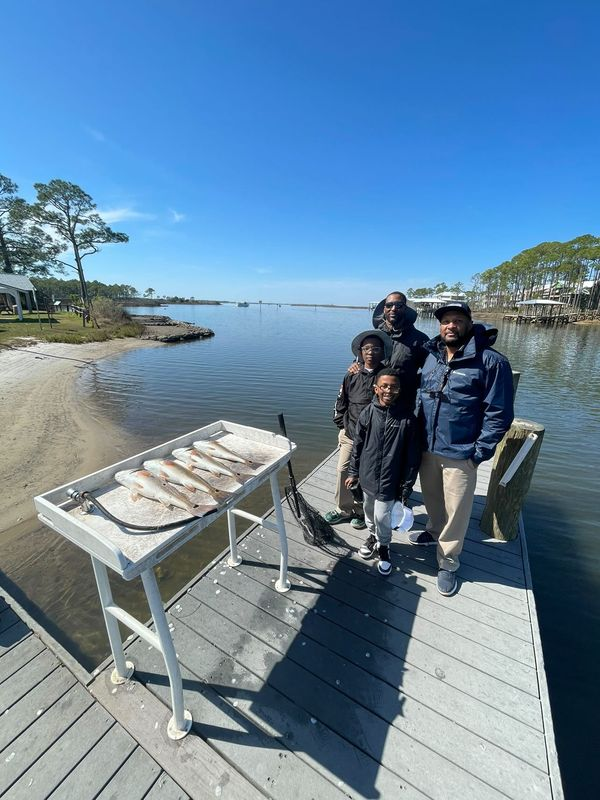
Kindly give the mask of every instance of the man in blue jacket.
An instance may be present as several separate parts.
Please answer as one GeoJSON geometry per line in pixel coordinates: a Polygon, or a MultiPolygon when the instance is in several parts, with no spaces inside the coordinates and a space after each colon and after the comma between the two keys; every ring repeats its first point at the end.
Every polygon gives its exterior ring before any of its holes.
{"type": "Polygon", "coordinates": [[[479,463],[489,459],[513,421],[513,393],[512,370],[507,359],[491,347],[498,332],[472,322],[471,310],[465,302],[451,301],[437,309],[434,314],[440,322],[440,334],[424,345],[429,354],[423,367],[419,395],[419,414],[426,436],[426,447],[420,467],[420,478],[423,497],[429,518],[426,531],[409,533],[409,543],[416,545],[437,545],[438,574],[437,589],[447,597],[457,590],[456,573],[471,512],[479,463]]]}

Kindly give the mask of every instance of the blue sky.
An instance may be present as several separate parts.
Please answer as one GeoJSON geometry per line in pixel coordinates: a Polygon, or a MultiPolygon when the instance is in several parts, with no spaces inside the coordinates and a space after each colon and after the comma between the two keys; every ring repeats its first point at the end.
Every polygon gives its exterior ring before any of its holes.
{"type": "Polygon", "coordinates": [[[584,233],[600,234],[600,123],[598,39],[600,4],[596,2],[434,0],[430,2],[237,0],[105,0],[101,3],[21,0],[3,7],[3,111],[0,129],[0,171],[18,182],[22,195],[33,200],[32,183],[58,177],[78,184],[91,194],[112,228],[128,233],[130,243],[108,247],[87,260],[88,277],[172,295],[289,302],[367,303],[394,289],[462,281],[543,240],[565,240],[584,233]]]}

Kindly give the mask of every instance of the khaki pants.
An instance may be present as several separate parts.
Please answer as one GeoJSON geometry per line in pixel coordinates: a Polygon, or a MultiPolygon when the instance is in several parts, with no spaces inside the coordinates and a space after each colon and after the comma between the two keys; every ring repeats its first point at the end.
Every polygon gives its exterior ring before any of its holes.
{"type": "Polygon", "coordinates": [[[437,541],[437,558],[439,568],[455,572],[460,566],[459,558],[470,519],[477,477],[477,467],[471,460],[453,459],[445,458],[426,451],[423,455],[419,472],[423,498],[428,515],[427,529],[437,541]]]}
{"type": "Polygon", "coordinates": [[[353,444],[353,440],[348,437],[343,429],[341,429],[338,436],[339,450],[335,496],[336,511],[346,514],[354,514],[361,517],[363,516],[362,504],[355,501],[353,495],[344,485],[345,480],[348,476],[348,468],[353,444]]]}

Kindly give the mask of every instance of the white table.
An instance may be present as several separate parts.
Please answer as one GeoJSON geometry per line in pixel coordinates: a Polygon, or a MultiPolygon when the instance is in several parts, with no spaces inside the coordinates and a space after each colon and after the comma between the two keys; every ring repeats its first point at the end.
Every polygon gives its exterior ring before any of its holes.
{"type": "Polygon", "coordinates": [[[242,560],[237,549],[235,516],[277,532],[280,544],[280,574],[275,588],[283,593],[291,589],[287,574],[288,550],[277,473],[289,460],[296,447],[288,438],[266,431],[221,420],[34,498],[39,520],[90,554],[115,667],[112,673],[113,683],[121,683],[133,676],[134,664],[126,661],[118,625],[118,620],[162,653],[170,683],[173,715],[168,726],[169,738],[180,739],[189,732],[192,721],[189,711],[184,709],[180,670],[153,568],[225,513],[227,513],[230,548],[228,563],[236,567],[242,560]],[[258,464],[253,468],[223,461],[244,473],[243,483],[231,478],[210,476],[210,482],[228,493],[226,501],[218,504],[206,497],[213,508],[209,514],[167,531],[152,533],[136,533],[105,518],[93,506],[86,512],[74,499],[79,493],[90,492],[117,518],[139,525],[158,526],[189,517],[184,510],[165,508],[155,501],[142,499],[133,504],[128,490],[114,482],[114,474],[121,470],[141,468],[144,460],[170,457],[175,448],[190,446],[195,440],[215,438],[243,457],[251,458],[258,464]],[[152,631],[114,602],[106,568],[112,569],[125,580],[141,577],[156,633],[152,631]],[[268,480],[270,482],[276,523],[237,508],[239,502],[268,480]]]}

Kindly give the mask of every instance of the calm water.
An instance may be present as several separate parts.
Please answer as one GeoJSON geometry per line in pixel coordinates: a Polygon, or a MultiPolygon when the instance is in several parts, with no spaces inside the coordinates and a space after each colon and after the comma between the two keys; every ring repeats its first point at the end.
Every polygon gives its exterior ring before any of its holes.
{"type": "MultiPolygon", "coordinates": [[[[600,327],[569,326],[552,330],[504,325],[497,346],[522,374],[517,397],[516,413],[546,425],[546,434],[525,513],[531,564],[562,769],[568,797],[589,797],[597,794],[591,765],[596,737],[583,731],[595,731],[598,707],[597,662],[600,652],[600,549],[597,478],[600,471],[600,327]]],[[[289,435],[300,445],[294,467],[301,478],[335,447],[337,433],[330,419],[337,388],[351,358],[349,343],[357,332],[371,327],[367,311],[262,307],[171,306],[161,313],[211,327],[217,335],[209,340],[133,351],[84,369],[79,386],[92,414],[104,413],[121,425],[129,442],[140,450],[221,418],[277,431],[277,412],[285,412],[289,435]]],[[[36,606],[43,623],[90,668],[108,653],[88,558],[67,543],[45,530],[29,530],[19,541],[19,557],[10,559],[6,572],[36,606]],[[39,568],[42,548],[44,571],[39,568]]],[[[219,521],[160,567],[162,597],[170,597],[225,545],[225,522],[219,521]]],[[[136,583],[114,583],[118,601],[143,618],[147,617],[136,583]]],[[[270,502],[264,490],[247,507],[261,512],[270,502]]],[[[418,326],[430,334],[438,332],[432,319],[418,326]]]]}

